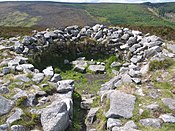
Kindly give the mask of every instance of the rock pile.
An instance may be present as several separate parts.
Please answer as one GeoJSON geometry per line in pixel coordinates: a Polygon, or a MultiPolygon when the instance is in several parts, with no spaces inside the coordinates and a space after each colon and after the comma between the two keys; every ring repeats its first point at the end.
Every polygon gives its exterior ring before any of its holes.
{"type": "MultiPolygon", "coordinates": [[[[54,72],[53,66],[50,66],[41,71],[37,70],[33,65],[28,62],[31,55],[36,52],[43,52],[52,45],[56,45],[60,53],[70,53],[70,48],[75,49],[76,54],[79,54],[88,49],[89,53],[105,52],[107,54],[112,54],[123,60],[119,62],[115,61],[110,66],[115,76],[110,80],[101,86],[101,88],[98,93],[101,97],[101,101],[105,101],[105,95],[109,101],[109,109],[105,112],[105,116],[107,119],[107,129],[111,131],[117,131],[121,130],[126,131],[137,131],[138,129],[137,125],[131,119],[135,116],[133,114],[137,100],[136,95],[143,97],[148,96],[152,99],[157,99],[161,91],[150,87],[146,87],[150,90],[149,94],[145,94],[139,84],[145,83],[147,81],[142,79],[148,72],[150,63],[155,60],[158,61],[163,61],[170,58],[174,59],[175,55],[174,52],[175,46],[170,44],[166,44],[162,39],[156,36],[147,34],[146,35],[138,31],[130,30],[127,28],[111,27],[109,28],[103,25],[98,24],[92,27],[88,26],[81,28],[77,26],[71,26],[58,30],[48,30],[40,32],[35,31],[34,36],[17,37],[11,38],[7,40],[3,39],[0,42],[1,59],[0,60],[1,71],[0,78],[0,116],[4,122],[0,127],[0,131],[6,131],[10,129],[14,131],[28,130],[24,125],[14,124],[19,122],[25,114],[24,108],[31,109],[27,111],[30,113],[32,121],[35,121],[33,116],[37,115],[44,131],[64,131],[70,126],[73,115],[73,102],[72,97],[74,89],[74,80],[62,80],[61,75],[54,72]],[[119,90],[119,88],[124,85],[129,86],[132,84],[138,85],[133,94],[119,90]],[[84,46],[89,46],[90,48],[81,47],[82,40],[84,40],[84,46]],[[121,122],[120,118],[127,120],[127,122],[121,122]],[[119,68],[119,71],[114,69],[119,68]]],[[[71,62],[65,59],[64,64],[70,63],[74,66],[74,70],[78,72],[85,73],[88,71],[98,73],[105,73],[106,70],[105,63],[85,60],[86,59],[82,57],[71,62]]],[[[160,113],[157,117],[150,118],[152,117],[137,120],[141,125],[146,126],[161,128],[163,123],[175,123],[175,118],[173,114],[165,111],[160,113]]],[[[90,98],[88,99],[84,99],[81,103],[81,108],[88,110],[90,110],[87,116],[86,123],[88,125],[92,125],[95,120],[96,113],[103,107],[90,108],[94,98],[90,98]]],[[[173,112],[175,108],[174,104],[175,100],[172,98],[165,97],[161,99],[163,104],[169,108],[173,112]]],[[[154,113],[160,108],[160,105],[156,103],[149,103],[144,109],[154,113]]],[[[144,110],[140,108],[138,113],[142,114],[144,110]]]]}

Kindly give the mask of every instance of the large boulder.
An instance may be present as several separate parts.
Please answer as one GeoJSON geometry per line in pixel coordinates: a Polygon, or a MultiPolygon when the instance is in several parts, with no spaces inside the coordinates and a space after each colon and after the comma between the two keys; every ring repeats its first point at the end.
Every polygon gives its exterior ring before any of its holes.
{"type": "Polygon", "coordinates": [[[109,95],[110,101],[110,109],[107,111],[106,116],[108,118],[122,118],[120,117],[127,118],[131,118],[133,115],[134,106],[136,98],[135,96],[121,92],[122,91],[114,91],[109,95]]]}
{"type": "Polygon", "coordinates": [[[66,103],[62,102],[61,103],[57,103],[53,105],[47,106],[49,107],[44,108],[41,114],[41,123],[44,131],[62,131],[66,130],[69,125],[69,112],[67,111],[67,107],[66,103]]]}
{"type": "Polygon", "coordinates": [[[13,101],[7,99],[0,95],[0,116],[1,116],[8,113],[13,107],[14,103],[13,101]]]}

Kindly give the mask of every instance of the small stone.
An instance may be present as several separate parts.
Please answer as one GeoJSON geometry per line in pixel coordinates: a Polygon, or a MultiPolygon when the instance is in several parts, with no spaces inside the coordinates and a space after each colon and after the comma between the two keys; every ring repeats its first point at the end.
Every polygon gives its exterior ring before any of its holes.
{"type": "Polygon", "coordinates": [[[91,108],[89,112],[88,113],[86,120],[86,125],[88,125],[93,124],[93,123],[95,120],[96,113],[98,112],[99,108],[100,107],[95,107],[97,108],[91,108]]]}
{"type": "Polygon", "coordinates": [[[111,131],[113,127],[117,126],[118,127],[122,126],[121,120],[117,119],[109,118],[107,121],[107,129],[111,131]]]}
{"type": "Polygon", "coordinates": [[[160,118],[166,123],[175,123],[175,116],[172,114],[162,114],[164,115],[160,115],[160,117],[158,118],[160,118]]]}
{"type": "Polygon", "coordinates": [[[0,131],[8,131],[8,125],[6,124],[2,124],[4,125],[0,125],[0,131]]]}
{"type": "Polygon", "coordinates": [[[3,67],[2,72],[5,76],[6,74],[10,73],[10,68],[8,67],[3,67]]]}
{"type": "Polygon", "coordinates": [[[163,98],[162,100],[163,104],[169,107],[169,109],[174,110],[175,110],[175,100],[170,98],[163,98]]]}
{"type": "Polygon", "coordinates": [[[15,125],[11,126],[11,131],[26,131],[26,128],[22,125],[15,125]]]}
{"type": "Polygon", "coordinates": [[[57,83],[57,82],[61,80],[61,75],[59,74],[54,74],[54,75],[51,79],[50,81],[53,82],[57,83]]]}
{"type": "Polygon", "coordinates": [[[33,76],[32,81],[36,82],[38,85],[44,78],[44,73],[37,73],[33,74],[33,76]]]}
{"type": "Polygon", "coordinates": [[[48,67],[47,68],[43,70],[44,75],[50,77],[52,77],[54,75],[54,71],[52,66],[48,67]]]}
{"type": "Polygon", "coordinates": [[[105,66],[101,65],[90,65],[88,69],[93,72],[98,73],[103,73],[105,70],[105,66]]]}
{"type": "Polygon", "coordinates": [[[161,127],[161,123],[162,123],[160,119],[156,118],[147,118],[145,119],[141,119],[139,122],[144,126],[150,126],[160,128],[161,127]]]}

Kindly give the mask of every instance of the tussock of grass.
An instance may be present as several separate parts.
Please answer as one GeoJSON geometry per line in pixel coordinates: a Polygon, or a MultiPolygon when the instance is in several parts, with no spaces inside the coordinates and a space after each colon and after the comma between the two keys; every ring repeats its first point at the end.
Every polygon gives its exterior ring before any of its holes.
{"type": "Polygon", "coordinates": [[[155,60],[151,61],[149,66],[149,70],[152,71],[154,71],[160,69],[166,69],[172,65],[173,65],[174,61],[174,60],[170,58],[166,58],[166,59],[161,61],[155,60]]]}

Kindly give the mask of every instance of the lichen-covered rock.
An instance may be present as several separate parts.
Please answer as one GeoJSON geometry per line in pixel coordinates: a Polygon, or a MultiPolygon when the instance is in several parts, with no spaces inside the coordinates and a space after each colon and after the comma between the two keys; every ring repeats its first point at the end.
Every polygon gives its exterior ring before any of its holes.
{"type": "Polygon", "coordinates": [[[110,94],[109,99],[110,97],[110,109],[107,111],[106,116],[108,118],[122,118],[120,117],[127,118],[131,118],[133,115],[134,106],[136,98],[135,96],[121,92],[122,91],[114,91],[110,94]]]}

